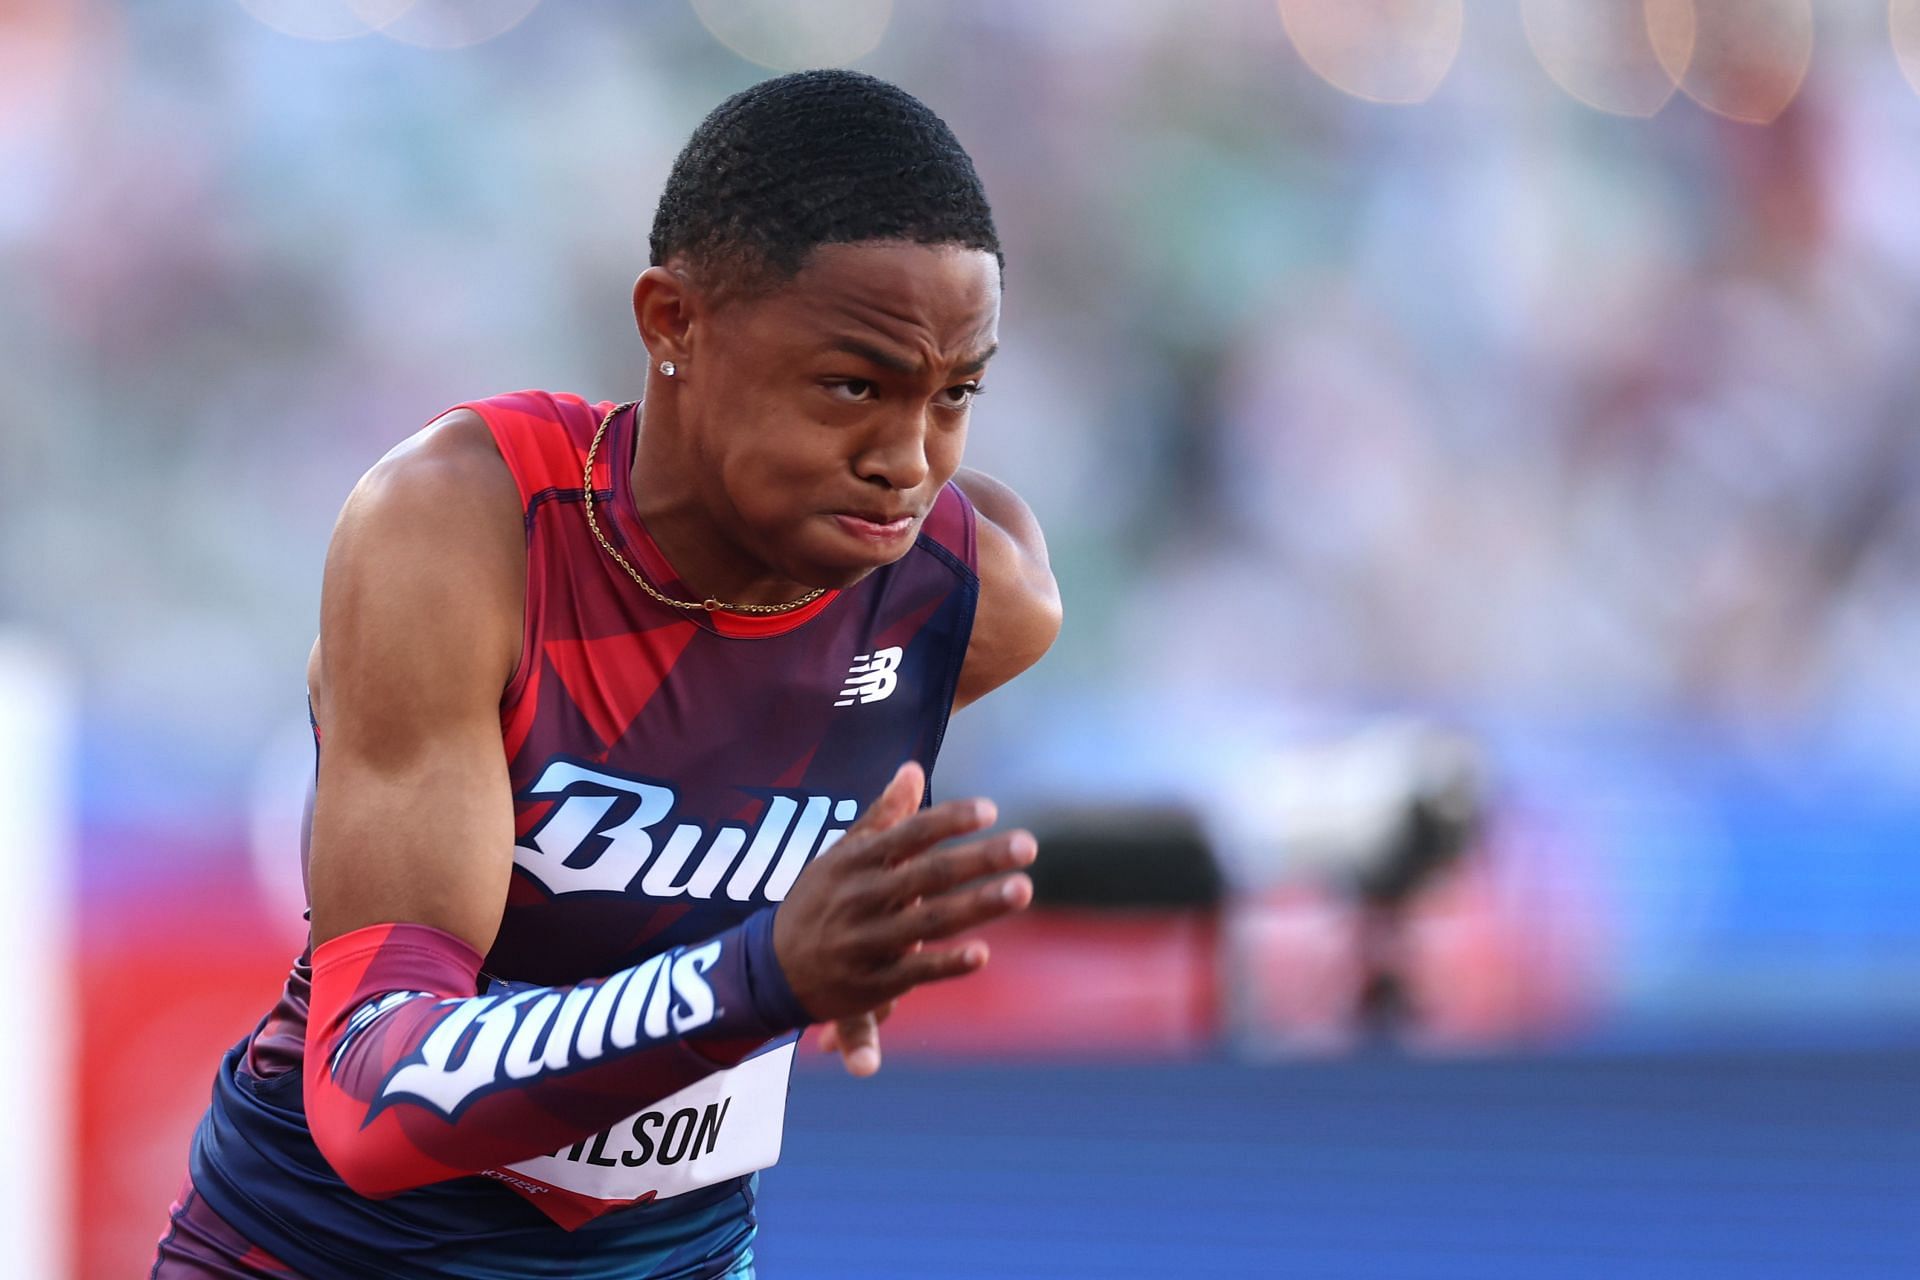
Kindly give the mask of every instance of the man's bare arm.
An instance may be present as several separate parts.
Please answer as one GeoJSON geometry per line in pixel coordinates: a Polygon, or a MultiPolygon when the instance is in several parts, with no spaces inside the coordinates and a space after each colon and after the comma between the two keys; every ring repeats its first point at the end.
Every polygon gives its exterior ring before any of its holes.
{"type": "Polygon", "coordinates": [[[471,412],[456,410],[394,450],[364,478],[346,504],[328,556],[312,694],[323,739],[313,821],[310,872],[315,944],[377,922],[410,922],[442,929],[484,954],[491,947],[505,902],[513,845],[511,796],[499,725],[499,700],[519,656],[525,554],[517,490],[482,421],[471,412]]]}
{"type": "Polygon", "coordinates": [[[329,552],[311,691],[322,740],[309,863],[314,949],[303,1097],[314,1141],[349,1187],[373,1197],[483,1170],[562,1146],[719,1069],[808,1017],[778,971],[769,915],[600,979],[519,994],[517,1001],[479,992],[479,968],[499,929],[512,868],[513,809],[498,710],[519,655],[526,561],[519,493],[481,418],[456,411],[402,445],[369,472],[347,503],[329,552]],[[505,1052],[516,1029],[541,1021],[571,1029],[551,1036],[535,1071],[505,1052]],[[674,1017],[659,993],[696,984],[714,993],[702,1018],[674,1017]]]}
{"type": "Polygon", "coordinates": [[[956,710],[1009,681],[1036,663],[1054,642],[1062,622],[1062,607],[1057,584],[1050,568],[1044,536],[1031,511],[1013,490],[980,472],[962,468],[954,480],[976,508],[978,557],[981,592],[973,633],[955,699],[956,710]]]}

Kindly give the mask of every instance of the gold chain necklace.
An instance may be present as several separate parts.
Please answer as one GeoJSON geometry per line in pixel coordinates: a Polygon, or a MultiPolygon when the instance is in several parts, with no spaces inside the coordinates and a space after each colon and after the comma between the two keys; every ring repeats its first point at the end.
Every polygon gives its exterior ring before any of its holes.
{"type": "Polygon", "coordinates": [[[595,455],[613,417],[623,411],[634,407],[639,402],[628,402],[611,408],[599,424],[586,456],[583,485],[586,521],[599,545],[655,601],[676,609],[711,612],[722,610],[739,613],[762,615],[786,613],[812,603],[824,594],[825,588],[816,588],[797,600],[780,604],[735,604],[721,602],[711,597],[701,601],[684,601],[669,597],[653,586],[604,536],[595,518],[593,476],[595,455]]]}

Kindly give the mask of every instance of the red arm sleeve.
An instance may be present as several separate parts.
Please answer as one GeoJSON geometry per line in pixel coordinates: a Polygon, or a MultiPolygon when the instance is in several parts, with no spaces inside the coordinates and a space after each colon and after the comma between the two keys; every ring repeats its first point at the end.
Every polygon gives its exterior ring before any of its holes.
{"type": "Polygon", "coordinates": [[[773,953],[771,907],[710,940],[659,955],[603,979],[496,994],[475,994],[481,957],[461,939],[431,927],[405,923],[370,926],[332,939],[316,949],[304,1071],[305,1106],[315,1143],[349,1187],[373,1198],[552,1152],[749,1055],[766,1040],[806,1025],[810,1019],[789,988],[773,953]]]}

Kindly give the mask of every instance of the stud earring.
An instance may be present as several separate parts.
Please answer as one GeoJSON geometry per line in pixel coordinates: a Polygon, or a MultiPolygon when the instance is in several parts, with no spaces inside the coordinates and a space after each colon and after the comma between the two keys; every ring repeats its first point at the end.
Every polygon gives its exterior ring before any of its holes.
{"type": "Polygon", "coordinates": [[[662,360],[659,364],[658,369],[664,376],[673,377],[677,371],[676,365],[671,360],[662,360]]]}

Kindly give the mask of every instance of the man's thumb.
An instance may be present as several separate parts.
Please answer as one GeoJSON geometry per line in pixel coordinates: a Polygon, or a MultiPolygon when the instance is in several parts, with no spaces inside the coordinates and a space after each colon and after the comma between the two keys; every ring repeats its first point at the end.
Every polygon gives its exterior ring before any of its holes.
{"type": "Polygon", "coordinates": [[[925,793],[926,776],[921,766],[910,759],[901,766],[858,824],[861,829],[875,833],[888,830],[916,812],[925,793]]]}

